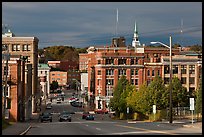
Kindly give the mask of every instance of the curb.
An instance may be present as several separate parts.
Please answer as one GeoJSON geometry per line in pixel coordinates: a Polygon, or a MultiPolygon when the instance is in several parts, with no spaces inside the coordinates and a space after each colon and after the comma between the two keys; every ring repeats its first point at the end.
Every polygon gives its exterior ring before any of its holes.
{"type": "Polygon", "coordinates": [[[30,125],[25,131],[20,134],[21,135],[25,135],[29,130],[32,126],[30,125]]]}

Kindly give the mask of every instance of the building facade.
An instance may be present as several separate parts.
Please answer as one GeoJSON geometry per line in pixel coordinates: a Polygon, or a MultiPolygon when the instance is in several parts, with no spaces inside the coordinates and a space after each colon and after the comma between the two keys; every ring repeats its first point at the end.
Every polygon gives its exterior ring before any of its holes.
{"type": "MultiPolygon", "coordinates": [[[[132,46],[124,46],[125,41],[122,36],[118,39],[114,37],[110,46],[99,47],[95,46],[90,46],[87,50],[88,53],[84,54],[79,54],[79,67],[81,71],[86,70],[88,74],[88,95],[90,98],[90,104],[92,107],[92,109],[109,109],[109,104],[110,98],[113,97],[113,88],[117,85],[118,81],[122,75],[125,75],[127,79],[130,83],[135,85],[137,89],[145,82],[146,82],[148,86],[157,74],[163,79],[166,84],[168,84],[169,78],[169,60],[170,50],[165,47],[157,47],[141,45],[139,39],[138,35],[137,26],[135,22],[135,27],[133,39],[132,46]],[[122,43],[117,41],[123,41],[122,43]]],[[[198,88],[199,78],[202,72],[201,71],[202,66],[201,59],[200,55],[190,54],[183,51],[182,52],[182,48],[172,48],[172,55],[173,75],[178,77],[182,81],[182,85],[187,88],[187,92],[193,92],[198,88]]]]}
{"type": "MultiPolygon", "coordinates": [[[[37,110],[36,103],[40,98],[40,92],[38,88],[38,70],[37,72],[38,66],[38,42],[39,42],[38,38],[34,37],[17,37],[11,33],[10,31],[4,35],[2,35],[2,46],[8,47],[7,48],[7,49],[10,55],[19,55],[23,56],[24,59],[26,59],[26,64],[32,64],[32,102],[32,111],[34,114],[37,110]]],[[[27,68],[24,69],[27,70],[27,68]]]]}
{"type": "Polygon", "coordinates": [[[38,65],[38,76],[40,79],[40,83],[42,91],[42,95],[43,99],[45,99],[49,96],[50,92],[50,78],[49,80],[50,76],[50,66],[49,68],[48,64],[44,64],[40,63],[38,65]]]}

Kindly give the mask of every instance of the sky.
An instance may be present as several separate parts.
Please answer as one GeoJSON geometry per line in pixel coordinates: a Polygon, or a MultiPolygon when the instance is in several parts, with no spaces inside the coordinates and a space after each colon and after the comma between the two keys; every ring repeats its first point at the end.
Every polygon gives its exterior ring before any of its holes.
{"type": "Polygon", "coordinates": [[[137,22],[140,44],[150,45],[150,41],[159,41],[168,45],[169,43],[169,37],[172,36],[172,42],[173,44],[177,43],[183,46],[195,45],[196,44],[202,45],[202,2],[2,2],[2,26],[5,26],[11,30],[16,36],[23,37],[37,37],[39,40],[38,48],[42,48],[50,46],[63,45],[72,46],[78,48],[82,48],[94,45],[95,46],[105,46],[110,45],[113,37],[118,37],[122,36],[126,38],[126,45],[131,45],[133,37],[135,22],[137,22]]]}

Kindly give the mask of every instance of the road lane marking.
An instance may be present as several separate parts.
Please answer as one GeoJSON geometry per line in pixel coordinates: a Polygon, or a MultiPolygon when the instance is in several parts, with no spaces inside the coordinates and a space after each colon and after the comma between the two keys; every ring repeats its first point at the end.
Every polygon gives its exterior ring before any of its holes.
{"type": "Polygon", "coordinates": [[[96,130],[102,130],[100,128],[96,128],[96,130]]]}
{"type": "Polygon", "coordinates": [[[145,131],[155,133],[167,134],[172,135],[176,135],[178,134],[165,132],[163,131],[151,130],[140,128],[128,126],[120,125],[115,125],[118,126],[132,129],[136,129],[145,131]]]}

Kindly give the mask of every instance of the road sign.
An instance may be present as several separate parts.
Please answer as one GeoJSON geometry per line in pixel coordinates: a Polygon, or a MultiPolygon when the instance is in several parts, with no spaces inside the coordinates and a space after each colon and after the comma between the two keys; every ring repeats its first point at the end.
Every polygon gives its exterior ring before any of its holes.
{"type": "Polygon", "coordinates": [[[190,110],[194,110],[194,98],[190,98],[190,110]]]}
{"type": "Polygon", "coordinates": [[[156,105],[153,105],[153,113],[156,114],[156,105]]]}
{"type": "Polygon", "coordinates": [[[127,107],[127,115],[129,112],[129,107],[127,107]]]}

